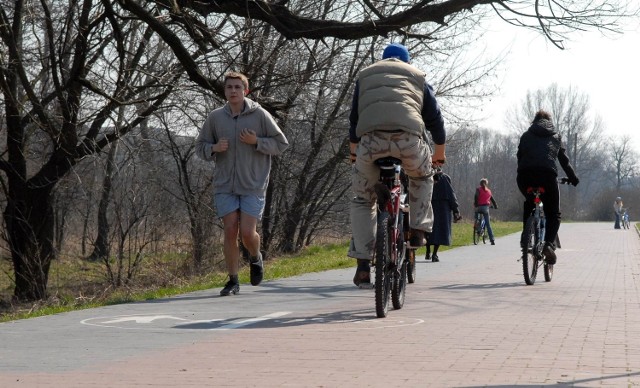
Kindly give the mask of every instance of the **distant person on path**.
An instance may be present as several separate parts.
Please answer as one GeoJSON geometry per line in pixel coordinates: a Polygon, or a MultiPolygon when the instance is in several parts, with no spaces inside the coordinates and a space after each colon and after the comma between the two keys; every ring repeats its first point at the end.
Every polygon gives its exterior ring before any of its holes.
{"type": "Polygon", "coordinates": [[[558,174],[556,160],[560,163],[569,180],[570,184],[577,186],[579,180],[570,162],[560,136],[553,125],[550,113],[540,109],[536,114],[528,130],[521,136],[517,153],[518,166],[517,171],[517,186],[525,198],[523,213],[523,227],[535,206],[532,195],[527,195],[527,187],[542,187],[544,191],[541,196],[544,206],[544,212],[546,221],[545,242],[543,252],[549,264],[555,264],[557,259],[555,252],[555,243],[561,220],[559,191],[557,179],[558,174]]]}
{"type": "Polygon", "coordinates": [[[456,195],[451,183],[451,179],[445,172],[439,171],[434,175],[434,185],[431,202],[433,210],[434,221],[432,231],[427,240],[426,254],[425,259],[434,262],[440,262],[437,253],[441,245],[450,246],[452,241],[452,222],[458,222],[461,218],[459,211],[459,207],[456,195]],[[433,255],[430,254],[431,250],[431,246],[433,246],[433,255]]]}
{"type": "Polygon", "coordinates": [[[260,236],[257,231],[257,222],[261,218],[265,204],[265,194],[269,179],[272,156],[281,154],[288,146],[287,139],[270,114],[256,102],[245,97],[249,90],[248,78],[243,73],[231,72],[225,75],[224,90],[226,104],[210,113],[199,133],[196,144],[196,154],[202,159],[215,162],[213,181],[215,207],[218,216],[222,218],[224,230],[224,257],[230,279],[220,293],[221,297],[239,293],[238,275],[240,256],[238,236],[242,238],[242,243],[249,253],[251,284],[255,286],[262,281],[264,269],[260,247],[260,236]]]}
{"type": "Polygon", "coordinates": [[[621,229],[621,217],[623,213],[623,202],[621,197],[616,197],[613,207],[614,207],[615,218],[614,229],[621,229]]]}
{"type": "Polygon", "coordinates": [[[352,170],[352,184],[353,194],[350,210],[352,237],[348,255],[356,259],[358,263],[353,282],[358,286],[370,285],[370,264],[375,246],[376,214],[374,185],[379,181],[379,167],[374,163],[377,159],[390,156],[401,160],[402,166],[409,179],[410,226],[411,230],[410,246],[425,246],[426,234],[431,232],[433,221],[431,198],[433,186],[433,165],[437,166],[445,163],[445,143],[446,135],[443,118],[433,90],[427,82],[425,73],[410,64],[410,56],[406,46],[393,42],[384,49],[382,59],[362,70],[357,79],[352,100],[349,131],[351,159],[354,163],[352,170]],[[435,144],[433,156],[428,143],[427,129],[430,133],[435,144]]]}
{"type": "Polygon", "coordinates": [[[494,236],[490,222],[489,208],[492,207],[496,210],[498,207],[496,202],[493,197],[492,192],[489,188],[487,178],[482,178],[480,182],[480,186],[476,188],[474,199],[475,212],[482,214],[485,221],[485,226],[487,230],[491,244],[491,245],[495,245],[495,241],[494,236]]]}

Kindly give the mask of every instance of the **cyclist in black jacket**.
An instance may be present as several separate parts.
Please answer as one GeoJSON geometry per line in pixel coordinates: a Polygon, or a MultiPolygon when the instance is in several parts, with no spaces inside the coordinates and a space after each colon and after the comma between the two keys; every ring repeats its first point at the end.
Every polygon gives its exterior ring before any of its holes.
{"type": "Polygon", "coordinates": [[[526,198],[523,211],[523,222],[524,224],[534,208],[533,197],[525,192],[528,187],[544,187],[544,192],[541,198],[544,204],[544,210],[546,221],[545,244],[543,252],[549,264],[555,264],[556,260],[555,248],[555,242],[561,219],[559,191],[557,179],[558,171],[556,161],[558,161],[569,179],[569,183],[575,186],[580,182],[570,162],[560,136],[556,131],[549,113],[540,109],[536,114],[530,127],[521,137],[517,153],[518,166],[517,173],[517,184],[520,191],[526,198]]]}

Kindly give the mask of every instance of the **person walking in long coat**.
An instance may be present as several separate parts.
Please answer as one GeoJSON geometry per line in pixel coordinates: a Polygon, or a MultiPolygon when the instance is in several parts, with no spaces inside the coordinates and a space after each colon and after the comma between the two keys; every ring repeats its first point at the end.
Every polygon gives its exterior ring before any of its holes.
{"type": "Polygon", "coordinates": [[[452,221],[456,222],[461,219],[458,207],[459,207],[456,195],[451,183],[451,178],[445,173],[440,171],[434,175],[434,185],[431,202],[433,210],[434,222],[432,231],[428,238],[425,259],[434,262],[440,262],[437,253],[440,245],[450,246],[452,241],[452,221]],[[433,253],[431,256],[431,246],[433,246],[433,253]]]}

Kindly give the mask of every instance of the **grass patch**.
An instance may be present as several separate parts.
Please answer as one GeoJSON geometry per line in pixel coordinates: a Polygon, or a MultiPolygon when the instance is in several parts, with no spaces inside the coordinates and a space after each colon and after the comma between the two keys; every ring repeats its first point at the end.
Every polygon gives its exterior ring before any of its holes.
{"type": "MultiPolygon", "coordinates": [[[[61,258],[52,263],[48,288],[52,296],[47,300],[29,304],[14,304],[10,302],[13,289],[12,279],[12,263],[8,260],[0,260],[0,322],[22,319],[102,306],[163,298],[186,293],[214,288],[221,288],[227,280],[226,272],[213,271],[197,276],[184,274],[184,269],[189,259],[186,255],[165,255],[160,257],[151,258],[132,283],[115,289],[109,286],[106,278],[104,264],[99,262],[93,263],[78,259],[61,258]]],[[[287,255],[270,258],[265,262],[265,280],[285,278],[313,272],[355,267],[355,260],[346,256],[349,241],[308,247],[294,255],[287,255]]],[[[461,222],[452,225],[453,246],[441,246],[440,251],[472,244],[472,222],[461,222]]],[[[521,231],[521,222],[495,222],[491,224],[496,237],[521,231]]],[[[249,268],[245,265],[238,274],[241,283],[249,283],[249,268]]],[[[424,255],[425,247],[416,251],[420,255],[424,255]]]]}

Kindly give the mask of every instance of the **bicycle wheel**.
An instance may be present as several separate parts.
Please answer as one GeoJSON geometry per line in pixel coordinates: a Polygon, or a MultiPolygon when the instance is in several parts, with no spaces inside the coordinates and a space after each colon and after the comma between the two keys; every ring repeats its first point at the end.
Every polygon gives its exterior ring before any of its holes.
{"type": "Polygon", "coordinates": [[[389,213],[385,211],[379,213],[377,225],[376,244],[375,251],[376,257],[375,270],[376,268],[375,279],[375,300],[377,317],[381,318],[387,316],[391,287],[391,277],[389,271],[390,260],[389,228],[389,213]]]}
{"type": "Polygon", "coordinates": [[[487,230],[483,222],[482,233],[482,238],[483,244],[486,244],[487,236],[488,238],[487,230]]]}
{"type": "Polygon", "coordinates": [[[527,221],[521,239],[523,272],[525,283],[528,285],[534,285],[536,278],[538,265],[536,256],[537,242],[537,232],[538,226],[534,217],[530,216],[527,221]]]}
{"type": "Polygon", "coordinates": [[[477,226],[477,222],[474,222],[473,229],[473,241],[474,245],[477,245],[479,241],[479,235],[477,226]]]}
{"type": "Polygon", "coordinates": [[[544,263],[543,268],[544,266],[544,274],[545,280],[546,282],[550,282],[552,280],[553,274],[553,264],[550,264],[544,263]]]}
{"type": "MultiPolygon", "coordinates": [[[[415,261],[415,249],[405,248],[405,261],[407,261],[407,279],[408,283],[414,283],[416,278],[417,273],[415,261]]],[[[407,213],[403,215],[404,241],[407,241],[409,237],[409,233],[410,229],[409,224],[409,214],[407,213]]]]}
{"type": "Polygon", "coordinates": [[[395,249],[396,257],[395,267],[390,271],[393,277],[392,290],[391,297],[394,309],[401,309],[404,303],[406,291],[407,277],[407,261],[405,257],[403,219],[404,214],[400,210],[399,214],[398,229],[396,232],[390,225],[389,230],[389,236],[393,233],[397,233],[396,244],[392,249],[395,249]]]}
{"type": "Polygon", "coordinates": [[[406,293],[407,275],[407,266],[408,262],[404,260],[398,269],[393,270],[392,302],[394,309],[401,309],[404,305],[406,293]]]}
{"type": "Polygon", "coordinates": [[[407,262],[407,279],[408,283],[412,284],[415,283],[417,273],[415,261],[415,249],[411,249],[407,248],[405,254],[405,259],[407,262]]]}

